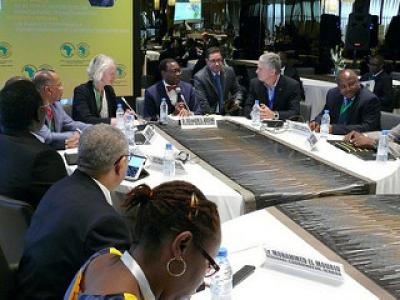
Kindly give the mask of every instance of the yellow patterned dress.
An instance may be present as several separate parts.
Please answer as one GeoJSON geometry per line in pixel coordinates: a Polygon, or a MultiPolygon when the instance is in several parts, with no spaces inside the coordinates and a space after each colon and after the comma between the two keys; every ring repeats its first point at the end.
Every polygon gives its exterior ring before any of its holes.
{"type": "Polygon", "coordinates": [[[108,254],[112,254],[122,256],[122,253],[118,250],[114,248],[106,248],[92,255],[76,274],[67,291],[64,297],[64,300],[137,300],[137,297],[135,295],[128,293],[124,293],[108,295],[91,295],[82,293],[80,285],[81,284],[82,276],[86,269],[89,264],[97,257],[101,255],[108,254]]]}

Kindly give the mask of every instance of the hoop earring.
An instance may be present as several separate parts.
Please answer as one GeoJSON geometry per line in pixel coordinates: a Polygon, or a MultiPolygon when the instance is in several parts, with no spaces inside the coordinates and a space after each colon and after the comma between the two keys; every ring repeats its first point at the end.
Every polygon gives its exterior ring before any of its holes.
{"type": "Polygon", "coordinates": [[[166,269],[169,275],[173,276],[174,277],[179,277],[183,275],[186,271],[187,265],[186,267],[186,262],[184,261],[182,257],[177,258],[173,257],[167,262],[166,269]],[[171,263],[175,261],[181,263],[182,263],[183,267],[182,266],[182,271],[178,273],[173,273],[170,268],[171,267],[171,263]]]}

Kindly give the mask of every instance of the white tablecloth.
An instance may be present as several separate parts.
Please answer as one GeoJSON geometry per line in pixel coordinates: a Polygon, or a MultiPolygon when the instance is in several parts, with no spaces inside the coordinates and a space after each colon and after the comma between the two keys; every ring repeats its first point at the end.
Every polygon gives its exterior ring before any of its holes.
{"type": "Polygon", "coordinates": [[[305,93],[305,102],[311,105],[311,121],[321,112],[324,107],[326,101],[326,97],[328,90],[337,86],[336,83],[318,80],[303,78],[301,78],[303,85],[305,93]]]}
{"type": "MultiPolygon", "coordinates": [[[[311,151],[309,146],[306,141],[306,136],[292,131],[288,130],[280,133],[264,132],[264,134],[276,140],[302,152],[310,156],[318,159],[329,165],[339,168],[348,173],[376,182],[376,194],[400,194],[400,160],[383,162],[369,161],[365,161],[353,155],[347,153],[328,143],[324,139],[318,142],[316,151],[311,151]]],[[[240,117],[230,117],[231,120],[245,125],[252,128],[250,120],[240,117]]],[[[342,139],[342,136],[330,136],[329,139],[342,139]]]]}
{"type": "MultiPolygon", "coordinates": [[[[256,271],[233,289],[233,299],[238,300],[250,299],[254,300],[259,299],[330,299],[361,299],[379,299],[368,290],[344,272],[344,281],[339,285],[324,283],[315,280],[307,279],[301,276],[274,270],[260,266],[264,263],[265,255],[261,245],[266,245],[271,249],[275,249],[322,261],[329,262],[328,258],[283,224],[267,210],[260,210],[222,224],[222,244],[228,248],[228,257],[235,272],[246,264],[256,266],[256,271]]],[[[193,296],[192,299],[210,299],[209,289],[193,296]]]]}
{"type": "MultiPolygon", "coordinates": [[[[156,186],[166,181],[177,180],[185,180],[197,186],[205,195],[210,200],[217,204],[220,217],[222,222],[238,217],[244,213],[244,202],[241,195],[219,179],[211,174],[193,160],[194,163],[190,162],[186,163],[185,166],[187,174],[181,175],[176,175],[172,177],[165,177],[162,172],[151,168],[146,168],[150,175],[140,180],[134,182],[124,180],[117,189],[117,192],[126,193],[136,186],[142,183],[145,183],[152,187],[156,186]]],[[[153,155],[162,156],[164,152],[166,140],[160,135],[156,134],[150,145],[145,145],[137,146],[142,153],[146,155],[153,155]]],[[[69,175],[75,170],[76,166],[70,166],[66,165],[69,175]]],[[[76,152],[76,150],[72,149],[67,152],[76,152]]],[[[63,154],[64,150],[59,153],[63,154]]],[[[60,155],[64,158],[64,155],[60,155]]]]}

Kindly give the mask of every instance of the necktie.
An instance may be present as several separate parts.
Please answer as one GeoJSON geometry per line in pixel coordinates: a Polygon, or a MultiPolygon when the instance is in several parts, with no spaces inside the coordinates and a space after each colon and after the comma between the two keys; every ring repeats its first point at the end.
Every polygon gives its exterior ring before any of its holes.
{"type": "Polygon", "coordinates": [[[170,85],[166,86],[168,92],[170,92],[172,90],[176,90],[177,86],[178,85],[170,85]]]}
{"type": "Polygon", "coordinates": [[[45,109],[46,113],[46,117],[48,124],[49,129],[52,131],[54,131],[54,115],[52,110],[50,106],[46,106],[45,109]]]}
{"type": "Polygon", "coordinates": [[[339,117],[338,124],[347,124],[348,114],[348,110],[352,103],[351,99],[349,99],[346,97],[344,97],[343,102],[340,109],[340,113],[339,117]]]}
{"type": "Polygon", "coordinates": [[[218,74],[217,73],[214,77],[215,82],[217,90],[218,98],[219,102],[217,105],[217,112],[219,112],[221,114],[225,113],[224,112],[224,98],[222,85],[220,75],[218,74]]]}

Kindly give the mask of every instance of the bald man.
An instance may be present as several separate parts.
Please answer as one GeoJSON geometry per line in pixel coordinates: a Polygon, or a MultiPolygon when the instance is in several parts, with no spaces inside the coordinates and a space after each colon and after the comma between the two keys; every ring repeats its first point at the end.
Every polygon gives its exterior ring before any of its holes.
{"type": "Polygon", "coordinates": [[[360,85],[357,75],[352,70],[344,69],[339,74],[337,81],[338,86],[328,91],[326,98],[326,103],[324,108],[318,116],[310,124],[311,129],[319,132],[320,123],[324,110],[329,110],[331,124],[329,130],[330,134],[344,135],[353,130],[360,132],[372,131],[380,129],[380,102],[376,95],[360,85]]]}

